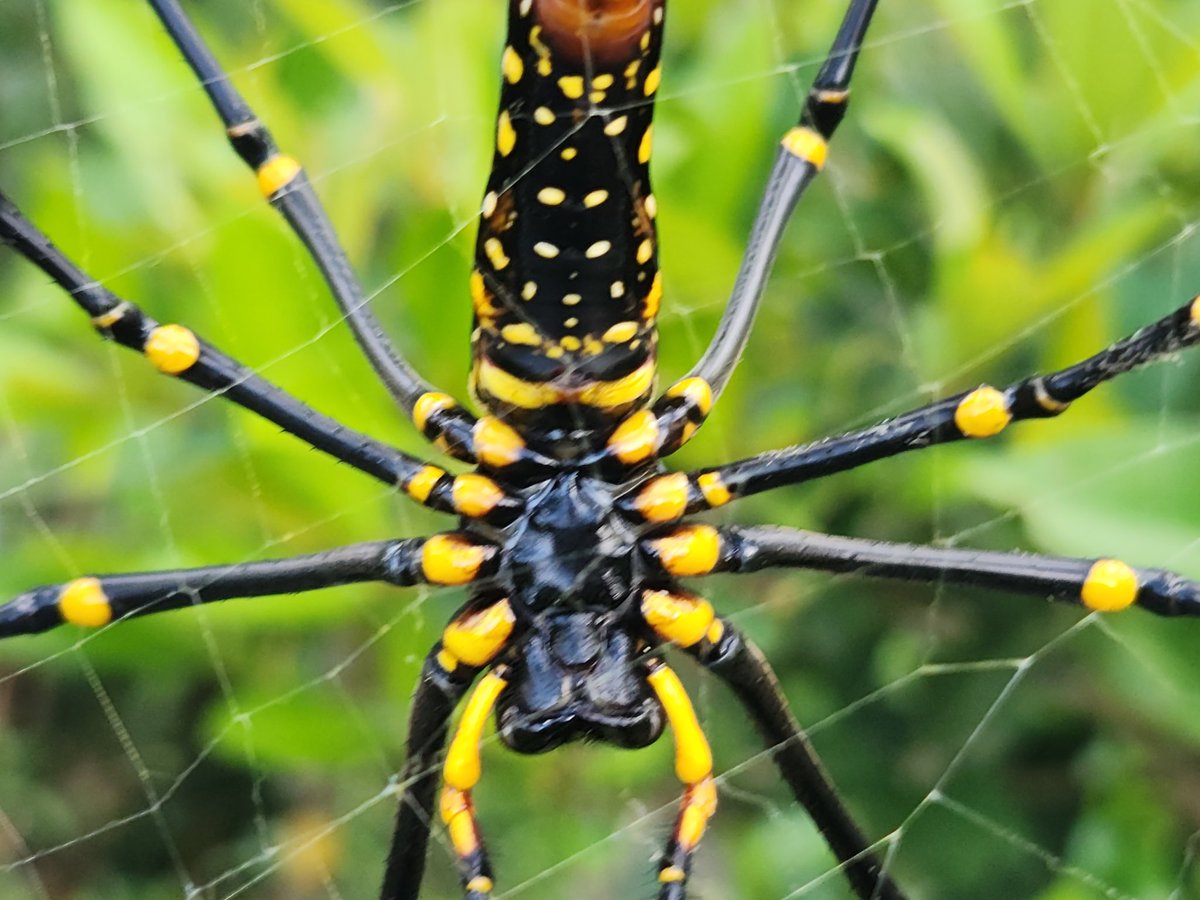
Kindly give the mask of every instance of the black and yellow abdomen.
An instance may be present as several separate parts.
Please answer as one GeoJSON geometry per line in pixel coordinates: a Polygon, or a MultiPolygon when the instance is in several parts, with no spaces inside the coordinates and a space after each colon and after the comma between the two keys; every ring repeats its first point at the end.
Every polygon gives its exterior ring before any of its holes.
{"type": "Polygon", "coordinates": [[[484,200],[470,288],[474,310],[472,390],[480,403],[533,440],[553,444],[585,429],[605,434],[629,412],[648,403],[655,376],[656,318],[663,288],[657,266],[656,208],[647,170],[652,144],[653,100],[658,87],[664,0],[511,0],[508,41],[502,54],[502,86],[493,166],[484,200]]]}

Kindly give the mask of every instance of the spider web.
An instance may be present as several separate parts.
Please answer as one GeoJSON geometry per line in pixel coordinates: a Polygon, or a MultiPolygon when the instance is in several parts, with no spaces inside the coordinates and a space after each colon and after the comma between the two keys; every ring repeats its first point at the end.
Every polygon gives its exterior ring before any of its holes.
{"type": "MultiPolygon", "coordinates": [[[[1199,287],[1200,10],[1185,0],[928,0],[882,4],[829,169],[805,199],[786,240],[745,361],[703,433],[672,462],[685,469],[855,427],[986,380],[995,384],[1077,360],[1179,305],[1199,287]]],[[[85,634],[69,630],[0,644],[0,896],[16,898],[373,897],[390,831],[409,698],[425,652],[462,599],[456,591],[364,587],[213,605],[85,634]]],[[[1195,626],[1133,613],[1104,620],[1006,594],[781,573],[706,581],[713,603],[762,645],[839,786],[913,897],[1198,897],[1200,706],[1195,626]]],[[[223,143],[208,105],[146,8],[113,0],[12,0],[0,6],[0,185],[89,272],[163,321],[182,321],[317,408],[415,453],[428,454],[376,383],[310,265],[223,143]]],[[[447,525],[247,415],[151,372],[135,356],[97,342],[74,307],[25,262],[0,260],[0,595],[81,575],[288,556],[361,540],[425,534],[447,525]]],[[[194,5],[200,30],[285,146],[305,161],[384,322],[426,377],[462,396],[470,318],[464,285],[492,131],[503,2],[467,0],[397,3],[266,1],[194,5]]],[[[1185,359],[1123,378],[1051,423],[1021,425],[996,443],[934,449],[737,504],[727,521],[769,522],[883,539],[1123,558],[1200,578],[1198,362],[1185,359]]],[[[716,325],[772,150],[838,26],[842,0],[674,0],[653,168],[668,296],[662,326],[664,379],[685,373],[716,325]]],[[[654,858],[676,812],[669,740],[638,753],[576,745],[536,759],[500,751],[489,738],[478,799],[505,898],[652,896],[654,858]]],[[[715,750],[722,805],[695,863],[694,895],[721,898],[846,897],[841,875],[727,693],[680,662],[715,750]]],[[[430,898],[456,895],[451,852],[435,839],[425,889],[430,898]]]]}

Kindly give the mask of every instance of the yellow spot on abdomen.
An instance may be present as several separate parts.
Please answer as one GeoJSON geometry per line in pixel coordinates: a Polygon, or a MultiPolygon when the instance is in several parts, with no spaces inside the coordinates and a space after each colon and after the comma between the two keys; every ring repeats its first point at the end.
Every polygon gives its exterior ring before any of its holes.
{"type": "Polygon", "coordinates": [[[652,153],[653,143],[653,125],[648,125],[639,144],[638,155],[638,159],[641,164],[645,164],[649,162],[652,153]]]}
{"type": "Polygon", "coordinates": [[[268,199],[295,179],[300,173],[302,168],[299,162],[291,156],[280,154],[276,154],[264,162],[256,171],[257,182],[261,193],[268,199]]]}
{"type": "Polygon", "coordinates": [[[511,84],[515,84],[521,80],[524,72],[524,63],[519,53],[510,45],[505,48],[502,59],[502,72],[506,80],[511,84]]]}
{"type": "Polygon", "coordinates": [[[584,92],[584,79],[580,76],[564,76],[558,79],[558,84],[564,96],[570,99],[578,99],[582,97],[584,92]]]}
{"type": "Polygon", "coordinates": [[[565,192],[559,188],[555,187],[542,187],[537,194],[537,198],[540,203],[550,206],[556,206],[562,204],[566,198],[565,192]]]}
{"type": "Polygon", "coordinates": [[[646,321],[653,321],[657,315],[660,309],[663,292],[663,285],[661,272],[656,272],[650,288],[644,301],[643,315],[646,321]]]}
{"type": "Polygon", "coordinates": [[[828,148],[827,141],[818,133],[809,127],[799,126],[787,131],[781,142],[783,147],[791,154],[807,162],[819,170],[823,167],[826,161],[828,148]]]}
{"type": "Polygon", "coordinates": [[[603,129],[605,135],[612,137],[617,136],[623,133],[628,123],[628,116],[622,115],[607,122],[603,129]]]}
{"type": "Polygon", "coordinates": [[[658,90],[661,80],[661,66],[657,66],[647,74],[643,87],[644,94],[648,97],[652,95],[658,90]]]}
{"type": "Polygon", "coordinates": [[[592,191],[585,195],[583,199],[583,203],[586,208],[593,208],[603,203],[608,199],[609,195],[607,190],[600,189],[592,191]]]}
{"type": "Polygon", "coordinates": [[[193,332],[185,326],[177,324],[161,325],[152,330],[143,348],[147,358],[160,371],[171,375],[179,374],[189,369],[199,359],[200,351],[199,341],[193,332]]]}
{"type": "Polygon", "coordinates": [[[59,613],[65,622],[81,626],[94,628],[108,624],[112,617],[111,604],[103,589],[100,580],[94,577],[81,577],[71,581],[63,587],[57,602],[59,613]]]}
{"type": "Polygon", "coordinates": [[[602,336],[602,341],[615,344],[628,342],[636,335],[639,327],[637,322],[631,321],[624,321],[615,324],[607,329],[602,336]]]}
{"type": "Polygon", "coordinates": [[[1081,592],[1081,598],[1084,605],[1090,609],[1101,612],[1111,612],[1125,609],[1135,602],[1138,590],[1138,582],[1136,574],[1132,568],[1123,562],[1115,559],[1100,559],[1093,564],[1084,581],[1081,592]]]}
{"type": "Polygon", "coordinates": [[[975,438],[984,438],[993,436],[1003,431],[1012,418],[1004,393],[988,385],[983,385],[965,396],[960,402],[954,414],[954,420],[957,427],[965,436],[975,438]]]}
{"type": "Polygon", "coordinates": [[[507,157],[513,150],[516,144],[517,136],[508,111],[504,110],[499,115],[497,127],[497,148],[501,156],[507,157]]]}
{"type": "Polygon", "coordinates": [[[502,270],[510,264],[510,260],[505,251],[502,242],[497,237],[488,237],[484,243],[484,252],[494,268],[498,271],[502,270]]]}
{"type": "Polygon", "coordinates": [[[542,338],[535,326],[527,322],[508,324],[502,328],[500,333],[502,338],[510,343],[531,346],[541,346],[542,338]]]}

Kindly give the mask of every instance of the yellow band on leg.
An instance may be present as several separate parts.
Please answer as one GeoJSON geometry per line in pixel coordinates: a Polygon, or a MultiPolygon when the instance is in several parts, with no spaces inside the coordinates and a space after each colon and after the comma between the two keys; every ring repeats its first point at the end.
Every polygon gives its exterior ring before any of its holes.
{"type": "Polygon", "coordinates": [[[481,764],[479,745],[487,718],[508,682],[503,676],[503,670],[497,669],[487,674],[480,682],[469,699],[450,746],[443,769],[443,776],[448,786],[461,791],[469,791],[478,781],[481,774],[481,764]]]}
{"type": "Polygon", "coordinates": [[[646,678],[662,705],[674,732],[676,749],[676,775],[686,785],[695,785],[712,774],[712,758],[711,751],[686,692],[677,675],[668,666],[659,665],[646,678]]]}

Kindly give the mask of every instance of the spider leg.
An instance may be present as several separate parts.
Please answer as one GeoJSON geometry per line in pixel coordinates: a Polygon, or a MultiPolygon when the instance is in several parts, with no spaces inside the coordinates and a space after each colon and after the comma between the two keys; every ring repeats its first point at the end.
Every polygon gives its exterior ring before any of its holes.
{"type": "MultiPolygon", "coordinates": [[[[842,802],[809,741],[792,714],[772,669],[759,649],[726,620],[716,618],[712,606],[700,596],[659,590],[644,591],[641,603],[642,617],[658,637],[685,650],[730,687],[754,722],[797,800],[804,806],[840,863],[856,894],[864,900],[902,900],[904,894],[884,872],[868,841],[842,802]]],[[[697,822],[685,823],[687,801],[659,869],[664,888],[659,900],[683,900],[683,878],[675,879],[679,872],[686,876],[694,843],[688,844],[689,831],[694,835],[697,822]]],[[[699,811],[689,814],[695,821],[699,811]]]]}
{"type": "Polygon", "coordinates": [[[643,552],[666,573],[676,575],[700,575],[719,572],[754,572],[765,568],[786,567],[838,572],[857,572],[870,576],[930,583],[941,582],[1025,593],[1080,605],[1094,612],[1113,612],[1135,605],[1161,616],[1200,616],[1200,584],[1166,570],[1135,568],[1117,559],[1085,559],[883,542],[774,527],[738,527],[716,528],[705,525],[686,525],[642,542],[643,552]]]}
{"type": "Polygon", "coordinates": [[[627,463],[642,460],[630,457],[629,443],[645,447],[644,456],[668,456],[689,440],[702,423],[734,371],[750,335],[756,313],[783,234],[799,198],[823,168],[828,144],[846,110],[851,79],[865,35],[878,0],[852,0],[833,44],[810,89],[799,122],[782,139],[761,200],[735,283],[712,341],[687,376],[670,387],[645,414],[636,414],[610,438],[608,450],[627,463]],[[653,440],[645,440],[644,431],[653,430],[653,440]]]}
{"type": "Polygon", "coordinates": [[[415,694],[410,714],[405,762],[400,778],[402,793],[388,856],[380,900],[417,900],[424,870],[436,791],[440,781],[439,758],[445,746],[450,715],[469,687],[478,669],[447,671],[438,661],[439,649],[435,649],[427,658],[415,694]]]}
{"type": "Polygon", "coordinates": [[[65,623],[98,628],[120,619],[221,600],[301,592],[342,584],[382,581],[401,586],[423,583],[443,585],[465,584],[494,575],[499,562],[499,549],[460,533],[446,533],[424,538],[363,543],[291,558],[157,572],[79,577],[65,583],[37,587],[0,606],[0,638],[41,632],[65,623]]]}
{"type": "Polygon", "coordinates": [[[260,189],[301,240],[316,263],[365,355],[391,394],[427,437],[452,456],[475,463],[474,417],[447,396],[434,390],[392,346],[371,310],[332,225],[301,165],[293,158],[281,153],[269,132],[235,88],[176,0],[149,0],[151,6],[196,75],[225,126],[227,138],[241,159],[256,173],[260,189]]]}
{"type": "MultiPolygon", "coordinates": [[[[435,790],[439,782],[437,760],[445,745],[449,716],[478,673],[502,651],[513,630],[516,619],[508,600],[477,598],[446,627],[440,641],[426,659],[410,716],[405,766],[401,778],[403,788],[380,900],[416,900],[424,868],[435,790]]],[[[479,779],[481,768],[478,746],[486,718],[506,683],[504,667],[499,667],[485,677],[467,705],[440,775],[446,783],[441,798],[441,813],[464,873],[463,882],[469,899],[485,897],[492,888],[491,873],[471,804],[470,790],[479,779]]]]}
{"type": "Polygon", "coordinates": [[[521,508],[521,502],[487,477],[475,473],[455,476],[347,427],[306,405],[200,338],[183,324],[159,324],[134,304],[113,294],[80,269],[19,211],[7,197],[0,193],[0,243],[7,243],[51,277],[89,316],[98,333],[142,354],[160,371],[191,383],[244,407],[328,454],[388,484],[398,485],[414,500],[441,511],[483,519],[498,525],[508,524],[521,508]]]}
{"type": "Polygon", "coordinates": [[[911,450],[965,439],[991,437],[1001,432],[1010,422],[1057,416],[1066,410],[1072,402],[1104,382],[1129,371],[1200,343],[1200,296],[1165,317],[1079,363],[1046,375],[1026,378],[1001,390],[985,385],[917,409],[870,428],[762,454],[714,468],[655,477],[619,502],[624,510],[636,520],[663,522],[723,505],[734,498],[818,478],[911,450]]]}

